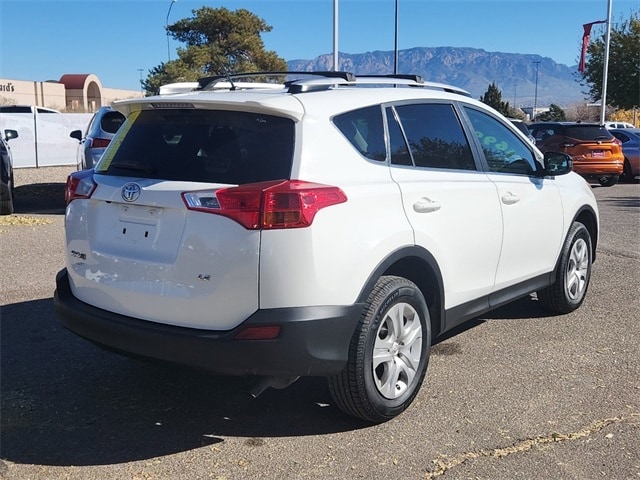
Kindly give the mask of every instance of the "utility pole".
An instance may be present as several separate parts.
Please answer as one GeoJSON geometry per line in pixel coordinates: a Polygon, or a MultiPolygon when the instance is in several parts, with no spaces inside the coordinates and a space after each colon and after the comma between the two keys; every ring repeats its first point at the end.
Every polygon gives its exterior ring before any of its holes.
{"type": "Polygon", "coordinates": [[[538,84],[538,72],[540,61],[539,61],[532,62],[536,65],[535,84],[534,102],[534,106],[532,114],[532,121],[535,121],[536,115],[537,106],[538,84]]]}
{"type": "Polygon", "coordinates": [[[138,68],[139,75],[140,89],[141,97],[144,96],[143,93],[143,86],[142,73],[144,69],[140,68],[138,68]]]}
{"type": "Polygon", "coordinates": [[[165,26],[166,30],[167,45],[168,61],[170,61],[170,50],[169,37],[168,24],[170,12],[173,5],[177,0],[172,0],[169,7],[166,18],[165,26]]]}
{"type": "Polygon", "coordinates": [[[338,0],[334,0],[334,23],[333,28],[334,32],[333,45],[333,67],[334,71],[338,71],[339,67],[338,38],[338,7],[338,0]]]}

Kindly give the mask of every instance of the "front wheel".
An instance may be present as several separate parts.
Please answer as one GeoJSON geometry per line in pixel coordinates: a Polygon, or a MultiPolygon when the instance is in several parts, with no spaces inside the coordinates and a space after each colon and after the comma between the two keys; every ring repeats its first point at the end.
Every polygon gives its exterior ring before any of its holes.
{"type": "Polygon", "coordinates": [[[386,421],[400,414],[412,403],[420,388],[427,368],[431,343],[430,319],[427,305],[423,295],[414,283],[402,277],[384,276],[379,279],[367,300],[360,320],[352,338],[347,364],[340,374],[328,379],[330,392],[338,407],[349,414],[376,423],[386,421]]]}
{"type": "Polygon", "coordinates": [[[9,177],[6,187],[6,189],[3,196],[0,196],[0,215],[8,215],[14,213],[13,193],[14,195],[13,178],[9,177]]]}
{"type": "Polygon", "coordinates": [[[548,309],[561,314],[572,312],[581,305],[585,297],[589,284],[593,257],[591,237],[586,227],[582,223],[576,222],[571,227],[563,246],[554,284],[538,293],[538,298],[548,309]]]}

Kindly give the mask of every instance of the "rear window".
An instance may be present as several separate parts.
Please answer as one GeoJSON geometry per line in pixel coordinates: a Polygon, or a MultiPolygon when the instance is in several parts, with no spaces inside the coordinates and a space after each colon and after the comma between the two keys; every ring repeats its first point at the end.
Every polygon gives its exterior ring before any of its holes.
{"type": "Polygon", "coordinates": [[[289,178],[293,159],[294,137],[294,122],[290,119],[264,114],[230,111],[194,109],[172,109],[134,112],[116,135],[96,168],[96,172],[107,175],[124,176],[134,175],[138,177],[180,181],[187,181],[230,184],[241,184],[289,178]]]}
{"type": "Polygon", "coordinates": [[[119,112],[106,112],[101,120],[100,126],[103,131],[111,134],[115,134],[122,124],[124,123],[125,119],[124,115],[119,112]]]}
{"type": "Polygon", "coordinates": [[[582,125],[579,124],[575,125],[569,125],[564,127],[564,132],[565,136],[580,140],[590,141],[605,140],[610,140],[614,138],[609,131],[604,126],[592,125],[582,125]]]}

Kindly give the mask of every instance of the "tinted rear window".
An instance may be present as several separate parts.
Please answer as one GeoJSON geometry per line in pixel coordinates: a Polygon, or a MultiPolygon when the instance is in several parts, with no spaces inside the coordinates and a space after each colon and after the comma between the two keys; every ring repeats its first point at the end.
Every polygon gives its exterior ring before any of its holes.
{"type": "Polygon", "coordinates": [[[611,134],[604,126],[590,125],[570,125],[564,127],[564,134],[569,137],[581,140],[593,141],[602,140],[609,140],[613,138],[611,134]]]}
{"type": "Polygon", "coordinates": [[[285,118],[255,113],[195,109],[138,111],[131,115],[124,126],[118,132],[96,168],[97,172],[109,175],[118,175],[181,181],[192,181],[229,184],[241,184],[290,178],[294,144],[294,121],[285,118]]]}
{"type": "Polygon", "coordinates": [[[124,123],[125,119],[124,115],[119,112],[106,112],[102,118],[100,123],[101,129],[105,132],[113,134],[116,133],[120,126],[124,123]]]}

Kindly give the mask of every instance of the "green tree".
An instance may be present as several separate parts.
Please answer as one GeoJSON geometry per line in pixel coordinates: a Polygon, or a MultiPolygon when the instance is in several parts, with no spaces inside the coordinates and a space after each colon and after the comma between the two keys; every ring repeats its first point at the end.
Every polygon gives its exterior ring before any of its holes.
{"type": "Polygon", "coordinates": [[[502,114],[506,116],[511,116],[512,110],[508,102],[502,102],[502,96],[501,92],[496,85],[494,81],[488,88],[487,92],[480,97],[480,101],[490,106],[502,114]]]}
{"type": "Polygon", "coordinates": [[[563,109],[558,106],[559,105],[554,104],[550,104],[549,111],[540,113],[541,114],[536,115],[536,121],[566,121],[567,119],[566,115],[563,109]]]}
{"type": "Polygon", "coordinates": [[[287,68],[286,62],[273,51],[266,51],[260,35],[264,32],[269,32],[272,28],[256,15],[245,9],[231,11],[225,8],[214,9],[206,6],[192,11],[193,17],[180,20],[167,27],[169,34],[175,39],[186,44],[186,48],[177,48],[178,59],[164,62],[150,70],[147,79],[141,83],[147,94],[155,94],[161,85],[174,82],[195,81],[203,77],[228,73],[260,71],[281,71],[287,68]]]}
{"type": "MultiPolygon", "coordinates": [[[[623,20],[617,26],[612,24],[610,42],[607,87],[607,104],[617,108],[628,109],[640,106],[640,18],[636,12],[627,20],[623,20]]],[[[582,76],[588,87],[591,99],[595,101],[602,98],[603,72],[606,36],[606,30],[599,38],[592,40],[588,48],[585,69],[582,76]]]]}

